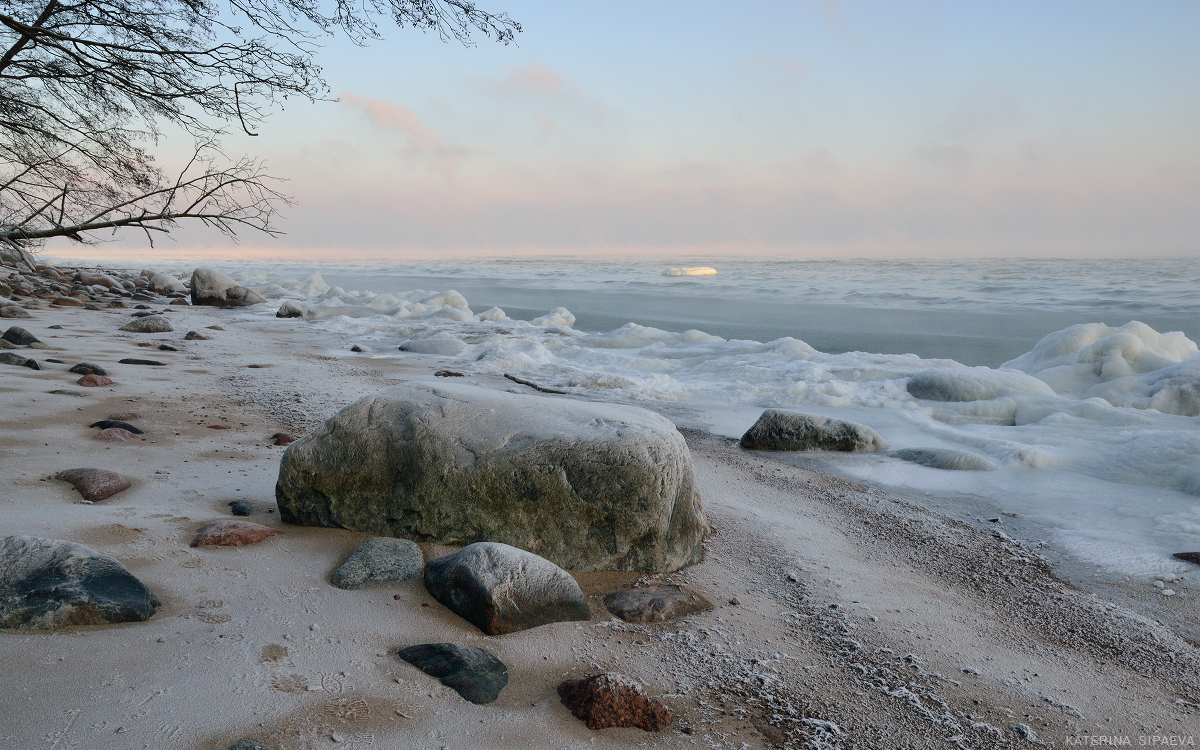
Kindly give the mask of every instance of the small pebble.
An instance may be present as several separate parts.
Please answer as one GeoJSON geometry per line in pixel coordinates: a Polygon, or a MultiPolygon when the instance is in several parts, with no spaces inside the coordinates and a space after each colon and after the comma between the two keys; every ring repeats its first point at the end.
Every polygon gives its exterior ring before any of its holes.
{"type": "Polygon", "coordinates": [[[734,597],[729,600],[729,604],[736,606],[740,605],[740,600],[736,597],[734,597]]]}
{"type": "Polygon", "coordinates": [[[1176,592],[1174,590],[1170,589],[1165,589],[1161,591],[1161,593],[1166,596],[1175,596],[1176,592]]]}

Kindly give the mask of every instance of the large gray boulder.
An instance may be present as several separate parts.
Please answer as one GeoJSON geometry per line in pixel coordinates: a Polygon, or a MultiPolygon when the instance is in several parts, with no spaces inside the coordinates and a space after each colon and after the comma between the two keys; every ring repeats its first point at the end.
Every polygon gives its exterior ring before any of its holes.
{"type": "Polygon", "coordinates": [[[868,452],[887,449],[887,445],[873,429],[857,423],[820,416],[779,410],[765,410],[757,421],[742,437],[740,443],[743,448],[782,451],[798,451],[819,450],[868,452]]]}
{"type": "Polygon", "coordinates": [[[48,630],[70,626],[142,621],[152,617],[159,603],[158,598],[117,560],[72,542],[24,536],[0,537],[0,628],[48,630]]]}
{"type": "Polygon", "coordinates": [[[424,581],[426,588],[438,601],[489,635],[502,635],[556,622],[590,620],[590,609],[579,585],[569,573],[542,557],[506,544],[479,541],[457,552],[431,561],[425,566],[424,581]]]}
{"type": "Polygon", "coordinates": [[[256,292],[241,285],[231,278],[214,270],[205,268],[198,268],[193,271],[190,287],[191,301],[193,305],[228,306],[247,306],[268,301],[256,292]]]}
{"type": "Polygon", "coordinates": [[[186,292],[187,290],[183,283],[179,279],[169,274],[163,273],[159,273],[150,278],[148,286],[150,290],[161,294],[178,293],[186,292]]]}
{"type": "Polygon", "coordinates": [[[283,457],[275,493],[283,520],[292,524],[339,527],[375,534],[457,545],[491,540],[526,549],[570,570],[672,571],[700,560],[706,524],[687,446],[671,421],[640,408],[510,393],[457,384],[413,383],[360,399],[290,446],[283,457]]]}

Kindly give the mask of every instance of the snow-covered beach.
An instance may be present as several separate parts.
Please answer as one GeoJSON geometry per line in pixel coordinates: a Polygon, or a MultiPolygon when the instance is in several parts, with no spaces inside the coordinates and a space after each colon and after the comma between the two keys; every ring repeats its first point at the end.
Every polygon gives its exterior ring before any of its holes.
{"type": "Polygon", "coordinates": [[[3,532],[73,540],[118,558],[156,593],[163,605],[149,622],[46,634],[0,633],[4,664],[14,674],[37,674],[6,692],[3,743],[90,747],[226,747],[240,736],[261,736],[274,747],[622,747],[645,742],[665,747],[820,746],[998,746],[1092,736],[1192,736],[1199,698],[1194,683],[1199,596],[1193,567],[1169,556],[1197,539],[1196,348],[1191,338],[1139,325],[1069,327],[998,369],[901,354],[823,353],[795,338],[765,343],[631,325],[607,332],[579,332],[568,308],[550,304],[530,320],[517,320],[452,291],[355,292],[329,286],[321,276],[228,271],[271,301],[230,311],[153,302],[175,329],[158,335],[120,332],[132,310],[64,308],[26,301],[31,319],[15,320],[50,347],[20,352],[42,360],[42,370],[5,366],[3,532]],[[330,587],[327,577],[362,534],[280,524],[273,506],[280,448],[269,445],[274,432],[304,433],[353,400],[400,382],[435,381],[438,370],[453,370],[478,387],[536,394],[508,374],[550,391],[540,397],[628,402],[668,415],[686,434],[712,528],[704,562],[667,577],[707,592],[717,609],[662,626],[633,626],[611,619],[596,597],[637,580],[632,574],[580,574],[594,617],[499,637],[483,636],[431,600],[418,581],[351,592],[330,587]],[[769,405],[869,423],[893,449],[967,449],[995,466],[994,471],[946,471],[878,454],[802,456],[743,451],[731,442],[769,405]],[[560,706],[553,688],[562,678],[599,669],[622,670],[668,701],[677,718],[669,732],[589,731],[560,706]],[[394,657],[396,648],[423,640],[459,640],[493,649],[509,666],[513,681],[496,705],[474,707],[394,657]],[[232,500],[252,502],[252,520],[284,530],[283,536],[239,549],[191,549],[186,545],[200,523],[226,516],[232,500]],[[74,465],[100,465],[132,478],[134,487],[102,503],[81,506],[69,486],[46,478],[74,465]],[[146,435],[133,443],[97,442],[87,425],[117,412],[137,412],[146,435]],[[77,389],[68,367],[80,360],[108,363],[114,385],[77,389]],[[150,352],[164,367],[112,364],[150,352]],[[298,318],[275,316],[289,301],[298,318]]]}

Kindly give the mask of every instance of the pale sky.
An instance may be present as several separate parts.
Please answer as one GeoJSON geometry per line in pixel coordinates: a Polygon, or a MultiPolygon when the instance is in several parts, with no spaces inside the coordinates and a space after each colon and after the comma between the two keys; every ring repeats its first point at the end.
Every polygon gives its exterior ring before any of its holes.
{"type": "MultiPolygon", "coordinates": [[[[293,102],[262,125],[260,138],[230,135],[226,151],[262,155],[298,202],[279,224],[288,234],[276,241],[246,234],[236,254],[331,258],[434,257],[542,252],[648,254],[695,257],[744,253],[777,257],[1200,257],[1200,6],[1199,2],[836,2],[661,2],[553,3],[528,0],[480,0],[488,10],[507,12],[525,28],[507,48],[484,39],[471,49],[416,32],[389,30],[385,41],[363,50],[333,39],[319,56],[336,102],[293,102]]],[[[221,253],[230,243],[216,235],[180,232],[172,251],[221,253]]],[[[190,144],[171,140],[159,149],[166,161],[190,144]]],[[[145,239],[132,233],[119,247],[144,247],[145,239]]]]}

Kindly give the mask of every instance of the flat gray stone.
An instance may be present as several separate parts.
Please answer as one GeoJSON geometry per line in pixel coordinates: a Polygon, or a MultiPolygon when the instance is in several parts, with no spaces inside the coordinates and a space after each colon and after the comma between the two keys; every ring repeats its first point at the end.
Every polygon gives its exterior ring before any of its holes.
{"type": "Polygon", "coordinates": [[[331,576],[331,584],[341,589],[356,589],[373,584],[405,581],[420,575],[424,567],[423,555],[419,546],[412,541],[388,537],[373,537],[362,542],[331,576]]]}
{"type": "Polygon", "coordinates": [[[971,452],[953,449],[933,448],[915,448],[891,451],[890,455],[899,459],[942,470],[961,470],[992,471],[997,469],[996,465],[990,460],[971,452]]]}
{"type": "Polygon", "coordinates": [[[663,622],[691,614],[712,609],[713,605],[707,598],[689,587],[676,585],[658,585],[623,591],[610,594],[604,597],[605,607],[614,615],[628,622],[641,623],[663,622]]]}
{"type": "Polygon", "coordinates": [[[772,409],[767,409],[742,437],[740,443],[743,448],[780,451],[797,451],[820,450],[864,452],[885,450],[888,446],[873,429],[857,423],[816,415],[772,409]]]}
{"type": "Polygon", "coordinates": [[[662,416],[636,407],[507,393],[452,381],[403,385],[355,402],[290,446],[282,459],[275,493],[283,521],[299,525],[340,527],[378,535],[457,545],[487,540],[505,543],[540,555],[571,570],[632,570],[666,573],[700,560],[707,527],[686,442],[672,423],[662,416]]]}
{"type": "Polygon", "coordinates": [[[239,740],[229,747],[228,750],[269,750],[266,743],[256,739],[250,738],[244,738],[239,740]]]}
{"type": "Polygon", "coordinates": [[[109,375],[105,368],[88,362],[82,362],[70,368],[69,372],[76,373],[82,375],[88,375],[93,374],[103,376],[109,375]]]}
{"type": "Polygon", "coordinates": [[[37,630],[50,630],[71,626],[143,621],[153,616],[159,603],[157,597],[118,561],[77,543],[24,536],[10,536],[0,539],[0,627],[37,630]]]}
{"type": "Polygon", "coordinates": [[[441,603],[489,635],[501,635],[555,622],[589,620],[590,612],[586,599],[574,577],[544,558],[505,544],[481,542],[470,545],[455,553],[431,561],[425,566],[424,581],[427,590],[441,603]]]}
{"type": "Polygon", "coordinates": [[[411,646],[398,651],[400,658],[439,680],[445,685],[455,690],[467,701],[477,704],[488,704],[494,702],[509,680],[508,669],[498,658],[483,649],[452,643],[436,643],[411,646]]]}
{"type": "Polygon", "coordinates": [[[144,333],[159,333],[170,332],[174,330],[170,322],[164,315],[159,314],[155,314],[144,317],[138,318],[122,326],[120,330],[129,332],[144,333]]]}

